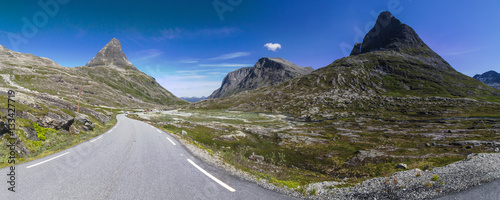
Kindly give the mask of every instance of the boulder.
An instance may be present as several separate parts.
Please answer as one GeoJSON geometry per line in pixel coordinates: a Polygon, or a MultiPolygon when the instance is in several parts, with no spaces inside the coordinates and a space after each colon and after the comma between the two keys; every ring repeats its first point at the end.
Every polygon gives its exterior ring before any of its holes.
{"type": "Polygon", "coordinates": [[[253,161],[260,162],[264,161],[264,157],[260,155],[255,155],[253,151],[252,153],[253,154],[248,157],[248,158],[253,161]]]}
{"type": "Polygon", "coordinates": [[[49,112],[44,116],[38,120],[38,123],[41,127],[50,128],[58,130],[62,129],[67,130],[69,130],[69,128],[74,121],[69,115],[67,116],[63,116],[50,112],[49,112]]]}
{"type": "Polygon", "coordinates": [[[69,131],[71,134],[79,134],[80,132],[75,126],[74,124],[70,126],[69,131]]]}
{"type": "Polygon", "coordinates": [[[5,134],[9,132],[8,130],[7,123],[6,123],[0,119],[0,136],[5,134]]]}
{"type": "Polygon", "coordinates": [[[408,169],[406,164],[402,163],[399,163],[396,167],[396,169],[401,169],[405,170],[408,169]]]}
{"type": "Polygon", "coordinates": [[[93,123],[93,122],[90,121],[88,116],[84,114],[79,113],[75,113],[75,117],[74,120],[75,120],[81,124],[82,124],[82,129],[85,131],[90,131],[94,129],[95,127],[93,123]]]}

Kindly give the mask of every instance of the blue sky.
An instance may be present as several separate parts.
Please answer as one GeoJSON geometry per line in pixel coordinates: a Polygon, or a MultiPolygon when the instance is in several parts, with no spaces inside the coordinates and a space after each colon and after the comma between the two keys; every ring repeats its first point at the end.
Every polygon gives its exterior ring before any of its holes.
{"type": "Polygon", "coordinates": [[[490,70],[500,71],[500,36],[500,13],[500,1],[488,0],[480,1],[422,0],[337,1],[329,0],[319,1],[299,0],[284,1],[272,0],[218,0],[138,1],[40,0],[50,6],[39,5],[36,1],[1,1],[0,6],[0,44],[10,49],[49,58],[64,66],[72,67],[85,65],[108,42],[114,37],[121,41],[123,50],[129,59],[138,69],[152,76],[167,89],[178,96],[206,96],[219,87],[224,76],[229,72],[242,67],[251,66],[261,57],[281,57],[301,66],[311,66],[316,69],[325,66],[349,53],[354,43],[361,41],[365,33],[372,27],[379,12],[387,10],[403,22],[411,26],[427,44],[460,72],[470,76],[490,70]],[[30,23],[36,28],[36,32],[28,28],[30,23]]]}

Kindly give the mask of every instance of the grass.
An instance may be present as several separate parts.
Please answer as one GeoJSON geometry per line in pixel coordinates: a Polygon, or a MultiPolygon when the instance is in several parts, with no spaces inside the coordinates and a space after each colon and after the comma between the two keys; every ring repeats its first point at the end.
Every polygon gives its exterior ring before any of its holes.
{"type": "MultiPolygon", "coordinates": [[[[469,139],[500,139],[500,136],[492,134],[488,129],[500,121],[500,119],[492,119],[488,121],[483,119],[442,119],[442,117],[432,117],[395,114],[388,116],[352,117],[305,123],[296,123],[293,129],[282,129],[291,125],[285,120],[278,120],[271,114],[266,114],[239,112],[229,112],[222,110],[209,110],[191,109],[179,112],[192,113],[191,117],[160,115],[152,119],[152,123],[157,123],[159,128],[171,132],[187,139],[197,146],[221,157],[226,162],[255,176],[260,180],[265,179],[269,182],[281,187],[285,186],[305,194],[304,186],[310,183],[325,181],[341,181],[346,177],[350,178],[336,187],[347,187],[373,177],[380,177],[389,176],[398,171],[395,167],[398,163],[405,163],[412,169],[417,168],[425,170],[441,166],[464,159],[469,152],[488,152],[487,147],[465,149],[458,146],[424,146],[428,143],[449,144],[458,138],[448,138],[438,141],[424,135],[437,130],[468,130],[471,126],[484,127],[471,133],[459,133],[474,136],[469,139]],[[356,156],[359,150],[378,149],[387,155],[353,165],[346,164],[349,160],[356,156]],[[324,143],[314,143],[309,145],[305,143],[292,143],[289,139],[278,137],[278,133],[284,135],[297,136],[305,136],[323,139],[324,143]],[[277,133],[255,134],[245,129],[249,125],[266,128],[281,129],[277,133]],[[244,132],[247,136],[231,140],[221,139],[222,135],[233,134],[236,130],[244,132]],[[251,154],[264,156],[263,162],[256,162],[248,159],[251,154]],[[245,121],[267,121],[259,126],[245,121]],[[349,136],[344,136],[345,133],[354,133],[359,137],[349,136]],[[224,117],[224,120],[214,122],[217,117],[224,117]],[[399,116],[402,120],[393,120],[394,116],[399,116]],[[181,133],[183,130],[188,133],[184,137],[181,133]],[[312,133],[320,134],[316,136],[308,136],[312,133]]],[[[129,115],[129,117],[140,119],[139,115],[129,115]]]]}
{"type": "MultiPolygon", "coordinates": [[[[95,127],[93,131],[83,132],[77,135],[73,134],[62,133],[53,129],[40,127],[36,122],[31,125],[37,130],[37,133],[40,141],[33,141],[28,139],[23,131],[19,128],[16,129],[16,134],[23,143],[30,153],[27,157],[21,158],[17,155],[16,164],[19,164],[44,157],[71,147],[95,137],[105,132],[111,128],[116,124],[116,118],[113,117],[110,121],[105,124],[95,123],[95,127]]],[[[2,148],[0,151],[0,168],[10,166],[7,162],[8,152],[6,148],[2,148]]],[[[0,146],[6,146],[6,140],[0,140],[0,146]]],[[[25,123],[22,119],[16,120],[25,123]]]]}

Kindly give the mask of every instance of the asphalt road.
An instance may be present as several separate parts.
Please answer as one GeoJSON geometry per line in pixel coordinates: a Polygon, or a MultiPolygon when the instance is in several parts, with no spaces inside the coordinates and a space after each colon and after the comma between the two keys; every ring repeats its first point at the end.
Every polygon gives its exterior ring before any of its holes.
{"type": "Polygon", "coordinates": [[[292,199],[287,196],[262,188],[257,185],[231,175],[222,170],[204,163],[193,156],[174,138],[152,126],[142,122],[130,119],[123,115],[119,115],[117,125],[106,133],[74,147],[40,159],[25,163],[16,166],[16,182],[15,193],[7,190],[10,185],[6,182],[10,177],[5,175],[11,171],[7,168],[1,169],[0,199],[124,199],[258,199],[292,199]]]}
{"type": "Polygon", "coordinates": [[[498,180],[475,187],[456,193],[440,198],[437,199],[439,200],[472,200],[470,199],[477,200],[500,200],[500,179],[498,179],[498,180]]]}

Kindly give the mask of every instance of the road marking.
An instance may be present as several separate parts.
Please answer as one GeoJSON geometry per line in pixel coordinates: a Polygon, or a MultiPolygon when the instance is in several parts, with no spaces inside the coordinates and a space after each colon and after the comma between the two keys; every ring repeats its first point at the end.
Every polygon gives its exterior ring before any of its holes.
{"type": "Polygon", "coordinates": [[[65,155],[69,153],[70,152],[67,152],[63,154],[57,156],[44,161],[40,162],[39,163],[28,166],[25,168],[30,168],[44,163],[55,159],[65,155]]]}
{"type": "Polygon", "coordinates": [[[170,138],[166,137],[174,146],[176,145],[170,138]]]}
{"type": "Polygon", "coordinates": [[[189,162],[195,167],[203,173],[214,181],[222,186],[231,192],[235,192],[236,190],[226,184],[210,174],[196,164],[192,161],[189,159],[186,160],[189,162]]]}
{"type": "Polygon", "coordinates": [[[163,133],[161,131],[157,129],[158,132],[161,133],[163,133]]]}
{"type": "Polygon", "coordinates": [[[102,136],[98,136],[100,137],[94,139],[90,141],[90,143],[95,142],[97,140],[102,138],[102,136]]]}

